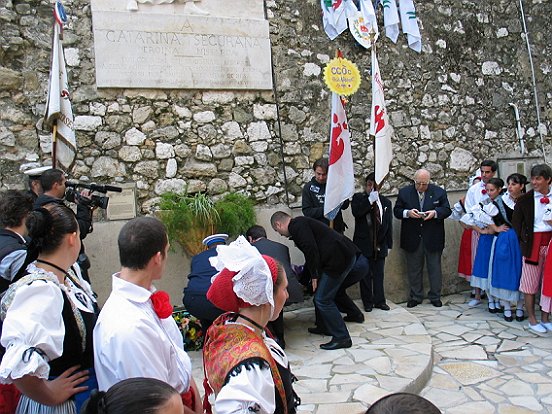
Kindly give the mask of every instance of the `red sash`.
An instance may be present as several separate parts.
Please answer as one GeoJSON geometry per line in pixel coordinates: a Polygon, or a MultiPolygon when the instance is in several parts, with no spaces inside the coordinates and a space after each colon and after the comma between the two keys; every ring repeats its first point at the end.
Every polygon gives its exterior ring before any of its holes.
{"type": "Polygon", "coordinates": [[[460,244],[458,266],[458,273],[465,276],[470,276],[472,273],[472,229],[465,229],[462,235],[460,244]]]}
{"type": "Polygon", "coordinates": [[[552,232],[538,232],[533,234],[533,241],[532,245],[531,256],[525,258],[525,262],[530,264],[537,265],[539,261],[539,254],[541,246],[548,246],[552,237],[552,232]]]}
{"type": "Polygon", "coordinates": [[[549,297],[552,297],[552,253],[550,245],[549,243],[549,248],[544,264],[543,276],[542,289],[542,294],[549,297]]]}
{"type": "Polygon", "coordinates": [[[249,329],[239,324],[224,324],[229,320],[234,317],[235,313],[227,313],[218,317],[207,331],[203,348],[203,355],[205,378],[204,382],[205,394],[203,406],[206,413],[212,413],[211,406],[208,400],[209,395],[213,393],[218,394],[224,384],[228,374],[232,369],[244,361],[253,358],[260,358],[269,364],[276,390],[280,396],[284,409],[284,414],[287,414],[287,401],[283,384],[278,368],[263,339],[249,329]]]}
{"type": "Polygon", "coordinates": [[[14,384],[0,384],[0,414],[13,414],[15,411],[19,401],[21,394],[14,384]]]}

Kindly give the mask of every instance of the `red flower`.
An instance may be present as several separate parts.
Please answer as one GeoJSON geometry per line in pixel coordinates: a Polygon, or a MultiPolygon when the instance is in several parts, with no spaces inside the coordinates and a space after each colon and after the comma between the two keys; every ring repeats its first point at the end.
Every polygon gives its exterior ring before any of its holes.
{"type": "Polygon", "coordinates": [[[487,194],[487,190],[486,189],[482,189],[481,193],[484,195],[486,195],[487,194]]]}
{"type": "Polygon", "coordinates": [[[549,199],[549,198],[545,196],[541,198],[540,201],[541,204],[548,204],[550,200],[549,199]]]}
{"type": "Polygon", "coordinates": [[[152,294],[150,298],[152,302],[154,311],[160,319],[165,319],[172,315],[173,310],[173,306],[171,305],[170,298],[167,292],[159,290],[152,294]]]}

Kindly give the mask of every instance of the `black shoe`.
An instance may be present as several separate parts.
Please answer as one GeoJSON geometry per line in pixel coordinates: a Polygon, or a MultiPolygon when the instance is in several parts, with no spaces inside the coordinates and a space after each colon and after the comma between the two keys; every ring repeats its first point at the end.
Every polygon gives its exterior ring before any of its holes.
{"type": "Polygon", "coordinates": [[[314,327],[309,327],[308,330],[309,333],[319,335],[329,336],[330,334],[320,327],[316,326],[314,327]]]}
{"type": "Polygon", "coordinates": [[[383,304],[379,304],[375,305],[375,309],[376,308],[386,311],[390,310],[390,307],[385,303],[381,303],[383,304]]]}
{"type": "Polygon", "coordinates": [[[368,312],[372,312],[373,308],[373,305],[371,304],[367,305],[365,305],[364,308],[365,311],[368,312]]]}
{"type": "Polygon", "coordinates": [[[524,315],[523,311],[521,315],[518,315],[518,313],[516,310],[516,315],[515,317],[516,321],[521,322],[522,322],[526,319],[525,317],[525,313],[524,315]]]}
{"type": "Polygon", "coordinates": [[[352,347],[352,341],[350,338],[346,338],[348,339],[338,340],[332,339],[330,342],[326,343],[320,345],[320,348],[326,350],[333,350],[352,347]]]}
{"type": "Polygon", "coordinates": [[[353,316],[347,315],[342,319],[346,322],[348,322],[363,323],[365,320],[364,315],[361,314],[353,316]]]}
{"type": "Polygon", "coordinates": [[[407,308],[411,308],[415,307],[421,303],[414,299],[410,299],[407,303],[407,308]]]}
{"type": "Polygon", "coordinates": [[[438,300],[432,300],[431,303],[434,307],[442,307],[443,305],[441,300],[437,299],[438,300]]]}
{"type": "Polygon", "coordinates": [[[499,312],[500,311],[496,308],[488,308],[489,313],[490,313],[494,314],[499,312]]]}
{"type": "Polygon", "coordinates": [[[508,322],[512,322],[514,318],[511,310],[509,310],[504,312],[504,320],[508,322]]]}

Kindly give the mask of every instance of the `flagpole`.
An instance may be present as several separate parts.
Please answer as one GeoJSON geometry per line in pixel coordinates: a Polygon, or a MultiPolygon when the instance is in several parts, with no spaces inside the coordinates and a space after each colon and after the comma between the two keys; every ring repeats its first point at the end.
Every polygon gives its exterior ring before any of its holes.
{"type": "Polygon", "coordinates": [[[55,122],[53,126],[52,137],[52,168],[56,168],[57,148],[57,126],[55,122]]]}

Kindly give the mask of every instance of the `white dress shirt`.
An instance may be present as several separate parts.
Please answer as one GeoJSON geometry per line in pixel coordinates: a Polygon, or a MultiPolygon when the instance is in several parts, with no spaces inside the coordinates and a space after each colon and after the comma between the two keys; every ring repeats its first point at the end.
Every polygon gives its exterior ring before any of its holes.
{"type": "Polygon", "coordinates": [[[100,390],[105,391],[115,384],[127,378],[142,377],[155,378],[170,384],[181,394],[189,390],[192,368],[191,361],[183,347],[183,338],[173,318],[160,319],[155,313],[150,298],[155,289],[148,290],[119,278],[117,273],[112,276],[113,289],[99,316],[94,331],[94,358],[97,377],[100,390]]]}
{"type": "MultiPolygon", "coordinates": [[[[541,200],[545,195],[540,193],[534,190],[534,227],[533,229],[534,233],[541,232],[547,232],[552,231],[552,226],[543,221],[543,217],[548,203],[542,204],[541,200]]],[[[552,200],[552,193],[549,191],[545,196],[552,200]]]]}
{"type": "Polygon", "coordinates": [[[480,182],[473,185],[468,189],[465,199],[464,205],[467,212],[472,211],[473,207],[477,205],[481,202],[489,198],[488,194],[486,193],[485,184],[482,180],[480,182]]]}

